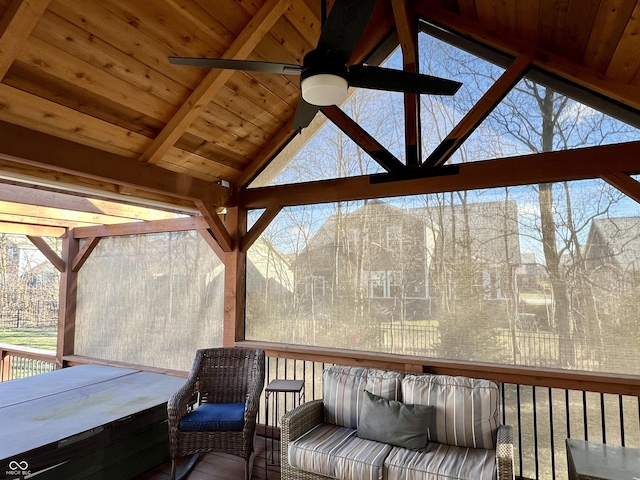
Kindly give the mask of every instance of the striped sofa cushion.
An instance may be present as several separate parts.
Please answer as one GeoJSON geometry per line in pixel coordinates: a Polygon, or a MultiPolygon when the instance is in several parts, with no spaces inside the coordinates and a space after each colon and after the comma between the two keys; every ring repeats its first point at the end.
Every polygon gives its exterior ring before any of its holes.
{"type": "Polygon", "coordinates": [[[357,437],[355,430],[330,424],[323,423],[289,444],[288,455],[290,465],[296,468],[333,478],[345,480],[382,480],[384,460],[393,447],[389,445],[364,439],[357,437]]]}
{"type": "Polygon", "coordinates": [[[396,447],[391,451],[385,461],[384,470],[384,479],[389,480],[426,480],[430,479],[445,480],[453,479],[462,480],[494,480],[496,476],[496,455],[494,450],[477,449],[453,446],[436,443],[429,443],[424,451],[414,451],[396,447]]]}
{"type": "Polygon", "coordinates": [[[362,404],[363,393],[365,389],[374,394],[390,400],[399,400],[401,380],[405,374],[395,371],[372,369],[361,367],[333,366],[323,370],[323,401],[325,412],[325,421],[337,425],[355,429],[357,424],[362,404]]]}
{"type": "Polygon", "coordinates": [[[402,398],[404,403],[430,405],[436,406],[428,434],[429,441],[442,443],[455,446],[491,449],[495,449],[499,418],[499,390],[497,385],[492,381],[441,375],[406,375],[402,381],[402,398]]]}

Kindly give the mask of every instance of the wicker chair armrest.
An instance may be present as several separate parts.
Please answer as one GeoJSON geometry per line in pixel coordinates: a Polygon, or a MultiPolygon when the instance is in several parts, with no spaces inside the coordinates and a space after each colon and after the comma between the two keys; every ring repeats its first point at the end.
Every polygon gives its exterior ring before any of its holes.
{"type": "Polygon", "coordinates": [[[174,422],[176,427],[181,418],[187,414],[191,408],[197,401],[198,396],[196,388],[195,379],[193,381],[189,378],[184,385],[173,394],[168,401],[167,406],[169,425],[171,426],[174,422]]]}
{"type": "Polygon", "coordinates": [[[324,421],[324,406],[322,400],[314,400],[300,405],[290,411],[283,416],[281,420],[281,465],[288,465],[288,452],[289,442],[296,439],[324,421]]]}
{"type": "Polygon", "coordinates": [[[497,434],[496,452],[497,480],[514,480],[514,460],[513,437],[513,431],[511,425],[500,425],[497,434]]]}

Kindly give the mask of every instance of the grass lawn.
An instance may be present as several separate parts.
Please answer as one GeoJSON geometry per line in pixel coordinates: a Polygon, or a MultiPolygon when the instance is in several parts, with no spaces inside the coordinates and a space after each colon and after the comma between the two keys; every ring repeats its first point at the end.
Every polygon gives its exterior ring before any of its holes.
{"type": "Polygon", "coordinates": [[[54,351],[56,350],[57,336],[57,327],[27,327],[23,328],[0,328],[0,343],[44,349],[54,351]]]}

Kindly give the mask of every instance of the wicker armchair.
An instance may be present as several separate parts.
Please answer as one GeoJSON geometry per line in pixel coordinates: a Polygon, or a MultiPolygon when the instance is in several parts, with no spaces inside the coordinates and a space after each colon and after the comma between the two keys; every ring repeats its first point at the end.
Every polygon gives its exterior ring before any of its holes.
{"type": "Polygon", "coordinates": [[[176,461],[178,457],[210,452],[228,453],[245,459],[245,474],[247,480],[251,478],[254,456],[254,443],[259,399],[264,386],[265,370],[265,353],[261,350],[238,348],[213,348],[198,350],[188,378],[184,386],[174,394],[168,403],[168,416],[170,451],[172,462],[171,480],[175,480],[176,470],[176,461]],[[210,425],[197,430],[180,429],[180,424],[184,417],[198,407],[205,404],[237,404],[244,403],[244,416],[239,419],[240,427],[233,430],[226,430],[219,428],[212,430],[203,430],[210,425]]]}

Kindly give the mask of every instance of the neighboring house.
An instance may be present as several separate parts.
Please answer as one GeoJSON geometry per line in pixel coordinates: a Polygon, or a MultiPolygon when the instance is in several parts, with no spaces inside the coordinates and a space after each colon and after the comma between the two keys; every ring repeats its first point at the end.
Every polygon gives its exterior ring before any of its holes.
{"type": "Polygon", "coordinates": [[[607,292],[614,291],[626,293],[631,293],[634,287],[638,285],[640,269],[640,217],[624,217],[618,218],[594,219],[591,225],[585,248],[585,256],[591,280],[600,297],[606,296],[607,292]]]}
{"type": "Polygon", "coordinates": [[[520,261],[516,203],[493,202],[450,207],[401,209],[380,201],[370,201],[354,212],[333,214],[315,234],[293,264],[299,298],[318,312],[325,313],[345,299],[350,299],[354,307],[392,319],[423,319],[431,316],[433,307],[437,308],[443,294],[456,290],[457,276],[470,281],[475,292],[485,299],[502,299],[514,290],[504,283],[513,282],[513,272],[520,261]],[[473,265],[472,279],[469,272],[473,265]]]}
{"type": "Polygon", "coordinates": [[[58,278],[54,267],[49,261],[24,235],[2,235],[0,239],[0,288],[1,294],[0,319],[16,326],[28,324],[53,321],[57,320],[58,298],[58,278]]]}
{"type": "Polygon", "coordinates": [[[521,263],[516,271],[518,288],[520,292],[537,292],[543,289],[543,285],[547,276],[545,265],[538,261],[535,253],[529,252],[521,253],[521,263]]]}
{"type": "Polygon", "coordinates": [[[286,257],[281,253],[267,240],[261,236],[252,245],[247,254],[247,283],[246,288],[248,294],[255,292],[262,293],[268,296],[276,295],[286,300],[293,293],[294,287],[294,279],[290,264],[286,257]]]}

